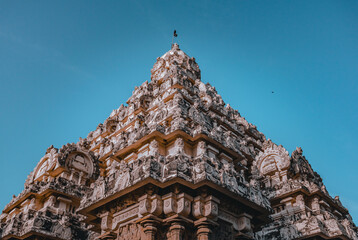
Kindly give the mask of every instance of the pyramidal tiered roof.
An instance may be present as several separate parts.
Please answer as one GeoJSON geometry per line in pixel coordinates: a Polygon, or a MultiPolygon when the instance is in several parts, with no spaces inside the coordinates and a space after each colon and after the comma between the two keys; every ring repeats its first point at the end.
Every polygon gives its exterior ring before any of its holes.
{"type": "Polygon", "coordinates": [[[24,191],[14,198],[5,208],[0,218],[0,235],[4,239],[210,239],[358,239],[355,226],[347,210],[341,204],[338,197],[332,199],[325,188],[320,177],[311,167],[298,147],[290,157],[287,151],[269,140],[235,110],[225,103],[212,85],[201,82],[200,69],[195,61],[178,48],[178,44],[173,44],[171,49],[156,61],[152,70],[151,81],[136,87],[126,106],[122,105],[111,113],[109,117],[84,139],[57,149],[51,146],[26,181],[24,191]]]}

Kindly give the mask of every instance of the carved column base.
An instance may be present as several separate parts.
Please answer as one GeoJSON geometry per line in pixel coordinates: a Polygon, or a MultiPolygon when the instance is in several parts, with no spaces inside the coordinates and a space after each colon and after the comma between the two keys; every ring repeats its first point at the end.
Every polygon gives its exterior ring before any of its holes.
{"type": "Polygon", "coordinates": [[[185,228],[185,224],[188,223],[192,223],[192,221],[184,217],[177,214],[176,214],[164,220],[166,222],[169,224],[170,224],[168,235],[168,240],[183,240],[184,238],[185,228]]]}
{"type": "Polygon", "coordinates": [[[211,232],[210,225],[206,225],[202,224],[197,227],[198,228],[197,231],[197,239],[200,240],[209,240],[209,237],[212,231],[211,232]]]}
{"type": "Polygon", "coordinates": [[[147,240],[154,240],[156,239],[157,227],[159,223],[159,221],[152,219],[146,219],[140,222],[143,227],[143,231],[145,235],[147,240]]]}
{"type": "Polygon", "coordinates": [[[196,235],[198,240],[208,240],[210,239],[210,235],[212,232],[212,230],[211,230],[213,227],[218,225],[217,223],[205,217],[194,222],[194,225],[197,229],[196,235]]]}
{"type": "Polygon", "coordinates": [[[184,228],[183,223],[178,221],[179,222],[174,221],[176,222],[172,222],[170,228],[169,227],[170,236],[170,240],[182,240],[184,235],[185,227],[184,228]]]}

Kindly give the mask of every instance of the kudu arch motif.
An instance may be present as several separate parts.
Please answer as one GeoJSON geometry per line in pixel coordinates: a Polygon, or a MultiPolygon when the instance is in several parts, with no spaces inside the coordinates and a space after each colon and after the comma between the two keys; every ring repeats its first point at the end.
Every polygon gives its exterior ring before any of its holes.
{"type": "Polygon", "coordinates": [[[176,43],[172,48],[156,61],[151,72],[151,81],[136,87],[126,105],[122,105],[111,113],[109,117],[85,138],[56,150],[52,145],[26,181],[24,191],[13,198],[5,208],[0,218],[0,236],[4,239],[168,239],[201,239],[358,239],[355,226],[347,210],[341,204],[338,197],[332,199],[325,188],[320,177],[311,167],[299,147],[290,155],[284,148],[273,143],[229,105],[224,102],[213,86],[201,82],[201,72],[195,60],[184,53],[176,43]]]}

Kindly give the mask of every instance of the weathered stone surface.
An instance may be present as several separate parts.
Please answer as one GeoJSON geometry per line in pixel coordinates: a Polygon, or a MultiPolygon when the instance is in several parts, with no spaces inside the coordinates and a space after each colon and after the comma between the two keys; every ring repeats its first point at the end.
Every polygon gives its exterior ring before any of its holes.
{"type": "Polygon", "coordinates": [[[59,149],[51,146],[26,181],[24,191],[14,198],[5,208],[0,218],[1,229],[0,235],[4,239],[118,239],[288,239],[316,238],[357,239],[356,228],[347,210],[340,203],[338,197],[333,199],[326,190],[320,177],[311,167],[299,148],[290,155],[282,146],[278,146],[269,140],[235,110],[225,103],[212,85],[201,82],[201,74],[197,63],[174,44],[169,52],[158,58],[152,70],[151,81],[136,87],[126,106],[122,105],[111,113],[109,117],[85,138],[74,144],[68,144],[59,149]]]}
{"type": "Polygon", "coordinates": [[[76,209],[79,205],[80,200],[86,193],[90,191],[90,182],[93,182],[99,174],[98,157],[92,152],[81,141],[76,144],[68,144],[59,149],[57,149],[52,146],[48,148],[45,155],[39,162],[35,169],[28,177],[25,183],[24,189],[18,196],[14,196],[12,200],[5,208],[1,216],[1,235],[3,239],[22,239],[27,236],[41,236],[46,238],[67,239],[87,239],[95,234],[88,231],[84,223],[80,222],[85,218],[76,213],[76,209]]]}
{"type": "Polygon", "coordinates": [[[258,169],[263,182],[265,186],[264,190],[271,200],[271,205],[275,213],[271,215],[273,222],[266,225],[259,231],[255,233],[256,239],[297,239],[312,236],[319,236],[324,239],[358,239],[357,235],[356,228],[347,209],[344,208],[340,202],[338,197],[332,198],[327,191],[320,176],[314,171],[304,156],[301,148],[297,148],[290,157],[288,153],[282,146],[278,146],[269,140],[264,143],[264,149],[257,157],[254,163],[253,167],[258,169]]]}

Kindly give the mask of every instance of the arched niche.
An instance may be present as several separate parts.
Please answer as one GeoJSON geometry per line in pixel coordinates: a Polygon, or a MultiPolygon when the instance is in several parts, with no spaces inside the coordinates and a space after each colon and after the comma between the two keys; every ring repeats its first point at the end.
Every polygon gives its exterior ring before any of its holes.
{"type": "Polygon", "coordinates": [[[47,149],[47,153],[45,155],[39,162],[35,168],[32,180],[37,180],[41,179],[41,177],[55,169],[58,164],[57,157],[57,149],[52,146],[51,147],[47,149]]]}
{"type": "Polygon", "coordinates": [[[69,154],[66,160],[66,167],[71,171],[80,172],[84,173],[87,177],[91,177],[93,175],[94,171],[93,160],[92,162],[91,158],[88,154],[81,152],[77,152],[77,151],[69,154]]]}
{"type": "Polygon", "coordinates": [[[261,174],[266,175],[274,175],[275,173],[276,172],[281,170],[279,166],[279,156],[274,154],[266,155],[259,166],[259,170],[261,174]]]}
{"type": "Polygon", "coordinates": [[[45,158],[41,160],[38,164],[36,168],[33,177],[34,175],[33,180],[37,180],[41,178],[42,176],[46,174],[49,167],[49,163],[48,158],[45,158]]]}
{"type": "Polygon", "coordinates": [[[287,170],[290,165],[290,159],[289,154],[286,149],[273,143],[270,139],[264,143],[264,151],[259,154],[256,159],[255,164],[261,175],[266,177],[267,183],[266,181],[266,186],[272,186],[280,182],[287,180],[287,170]]]}

